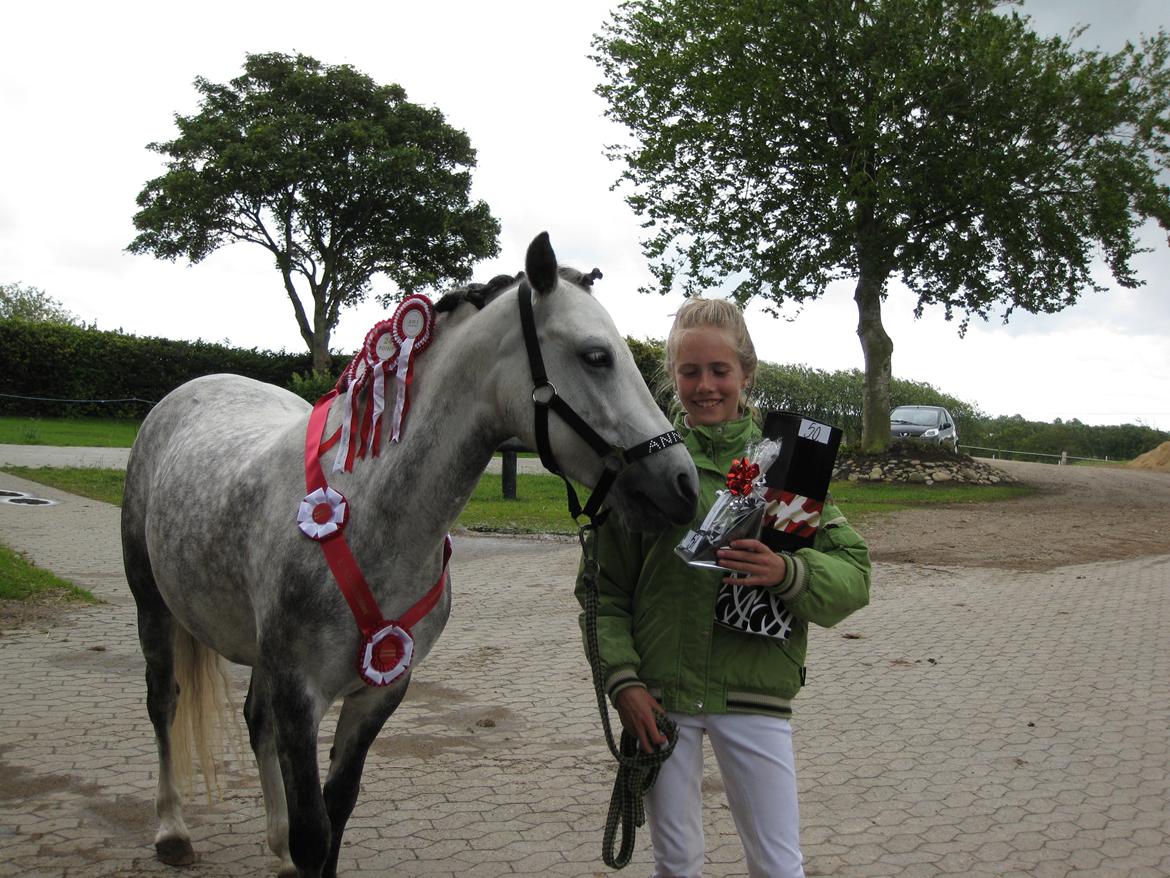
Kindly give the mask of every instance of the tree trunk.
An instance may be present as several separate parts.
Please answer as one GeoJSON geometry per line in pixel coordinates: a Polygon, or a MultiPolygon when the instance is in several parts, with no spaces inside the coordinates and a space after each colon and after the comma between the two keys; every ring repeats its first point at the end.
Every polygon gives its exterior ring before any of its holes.
{"type": "Polygon", "coordinates": [[[328,329],[322,327],[315,330],[311,347],[312,361],[312,368],[315,373],[330,374],[332,366],[329,349],[329,338],[330,334],[328,329]]]}
{"type": "Polygon", "coordinates": [[[310,351],[312,355],[313,371],[317,373],[328,374],[331,368],[331,360],[329,352],[329,341],[331,333],[331,328],[328,318],[328,303],[330,288],[327,284],[317,284],[310,281],[310,287],[314,301],[312,336],[310,347],[310,351]]]}
{"type": "Polygon", "coordinates": [[[863,393],[861,451],[868,454],[883,451],[890,445],[891,384],[893,344],[881,322],[882,290],[889,271],[863,262],[854,295],[859,317],[857,330],[864,356],[865,376],[863,393]]]}

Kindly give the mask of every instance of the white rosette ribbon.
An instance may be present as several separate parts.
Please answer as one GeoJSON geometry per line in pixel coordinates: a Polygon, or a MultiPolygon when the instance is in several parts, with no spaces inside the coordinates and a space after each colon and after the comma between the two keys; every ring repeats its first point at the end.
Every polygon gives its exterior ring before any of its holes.
{"type": "Polygon", "coordinates": [[[332,469],[333,472],[347,471],[352,468],[355,440],[360,431],[358,422],[359,410],[359,394],[369,377],[369,369],[362,351],[347,367],[342,376],[346,385],[341,437],[332,469]]]}
{"type": "Polygon", "coordinates": [[[343,495],[328,486],[314,490],[303,498],[299,506],[297,516],[298,527],[307,536],[315,540],[321,540],[338,532],[345,524],[348,513],[348,505],[343,495]]]}

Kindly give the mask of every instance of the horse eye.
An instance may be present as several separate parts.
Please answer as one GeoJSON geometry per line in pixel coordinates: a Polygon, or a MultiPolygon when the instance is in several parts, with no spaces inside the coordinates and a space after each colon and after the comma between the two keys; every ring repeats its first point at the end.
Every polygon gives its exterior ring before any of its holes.
{"type": "Polygon", "coordinates": [[[602,368],[612,366],[612,358],[609,350],[599,349],[592,349],[581,354],[581,357],[588,366],[596,368],[602,368]]]}

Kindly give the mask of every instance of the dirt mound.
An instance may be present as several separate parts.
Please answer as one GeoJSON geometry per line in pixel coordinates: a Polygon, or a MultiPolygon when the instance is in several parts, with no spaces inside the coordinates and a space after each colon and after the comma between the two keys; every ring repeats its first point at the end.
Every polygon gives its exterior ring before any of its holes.
{"type": "MultiPolygon", "coordinates": [[[[996,460],[995,465],[1010,474],[1016,482],[1033,488],[1033,494],[1002,502],[934,504],[887,513],[862,523],[861,530],[876,561],[947,567],[985,567],[1022,570],[1047,570],[1066,565],[1118,560],[1170,553],[1170,474],[1119,467],[1062,466],[1030,462],[996,460]],[[1123,527],[1094,511],[1099,508],[1125,509],[1126,522],[1123,527]]],[[[850,514],[848,504],[842,504],[846,515],[850,514]]]]}
{"type": "Polygon", "coordinates": [[[1170,440],[1143,454],[1126,464],[1130,468],[1150,470],[1164,472],[1170,472],[1170,440]]]}

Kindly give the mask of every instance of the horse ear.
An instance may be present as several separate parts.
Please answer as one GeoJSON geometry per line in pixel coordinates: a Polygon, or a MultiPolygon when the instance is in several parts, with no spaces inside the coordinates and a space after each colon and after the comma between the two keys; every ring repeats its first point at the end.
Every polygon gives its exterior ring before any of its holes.
{"type": "Polygon", "coordinates": [[[542,232],[530,243],[526,254],[525,271],[530,283],[540,293],[549,293],[555,288],[557,281],[557,260],[549,240],[548,232],[542,232]]]}

